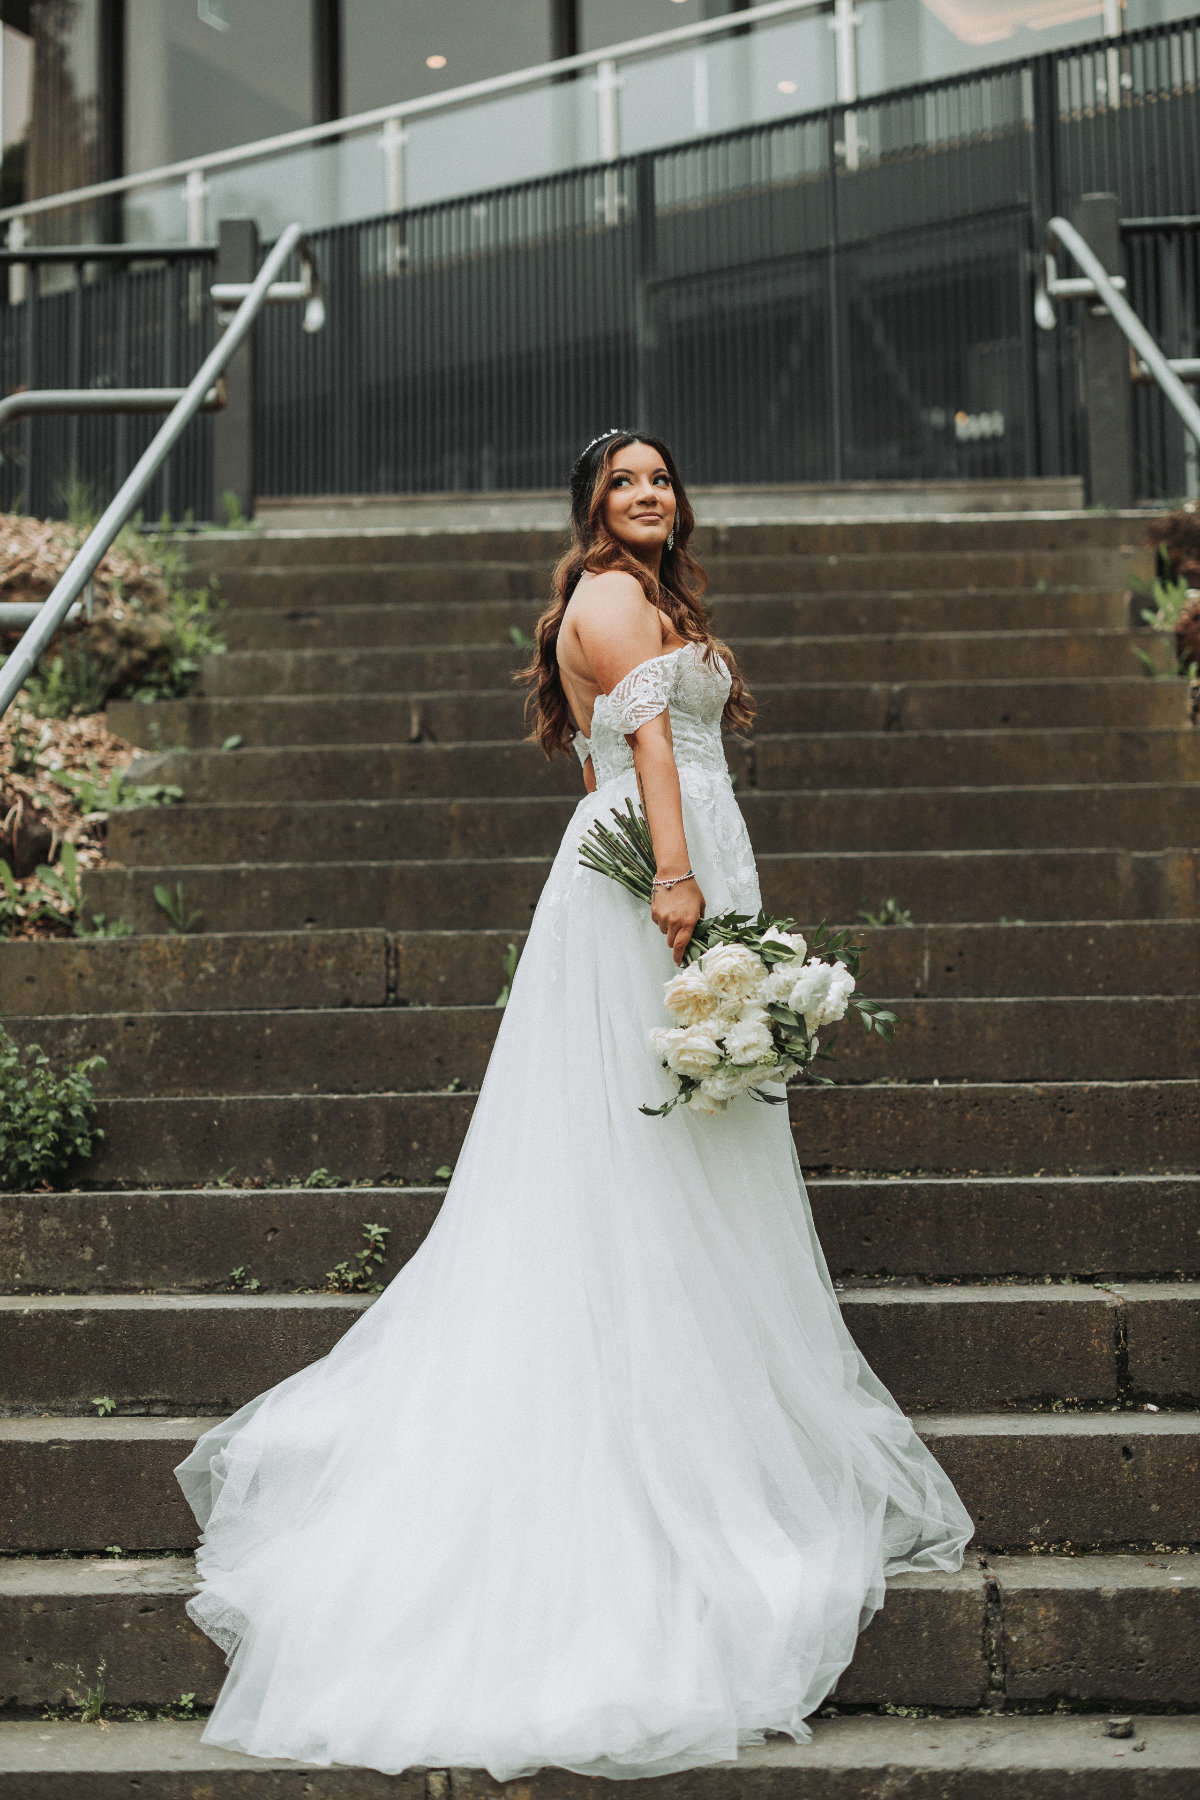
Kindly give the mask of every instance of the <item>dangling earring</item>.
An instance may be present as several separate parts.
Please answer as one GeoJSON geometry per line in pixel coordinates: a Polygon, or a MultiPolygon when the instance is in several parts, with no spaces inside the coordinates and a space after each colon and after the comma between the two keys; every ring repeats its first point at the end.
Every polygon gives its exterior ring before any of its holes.
{"type": "Polygon", "coordinates": [[[673,550],[675,534],[673,525],[666,541],[666,547],[668,551],[673,550]]]}

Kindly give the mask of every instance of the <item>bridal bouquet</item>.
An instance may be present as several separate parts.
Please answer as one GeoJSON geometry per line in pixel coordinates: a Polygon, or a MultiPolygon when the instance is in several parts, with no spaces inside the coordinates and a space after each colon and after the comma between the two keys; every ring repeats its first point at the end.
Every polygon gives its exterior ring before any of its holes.
{"type": "MultiPolygon", "coordinates": [[[[818,1032],[842,1019],[853,1006],[866,1028],[891,1042],[897,1015],[855,992],[862,947],[850,942],[847,930],[832,934],[819,925],[811,946],[794,929],[794,920],[728,913],[698,922],[679,971],[665,986],[666,1008],[676,1023],[651,1031],[651,1041],[678,1089],[665,1105],[639,1109],[650,1116],[665,1116],[677,1105],[690,1103],[706,1114],[724,1111],[731,1099],[744,1092],[765,1103],[783,1104],[784,1094],[764,1092],[764,1084],[781,1085],[796,1076],[830,1085],[811,1065],[832,1052],[821,1045],[818,1032]]],[[[597,821],[581,841],[581,862],[649,902],[656,870],[651,837],[643,815],[627,800],[624,812],[612,808],[615,830],[597,821]]]]}

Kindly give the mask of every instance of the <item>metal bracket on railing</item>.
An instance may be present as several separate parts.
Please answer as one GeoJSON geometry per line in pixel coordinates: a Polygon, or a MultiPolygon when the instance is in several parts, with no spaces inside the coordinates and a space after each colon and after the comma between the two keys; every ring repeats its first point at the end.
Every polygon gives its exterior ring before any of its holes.
{"type": "MultiPolygon", "coordinates": [[[[296,249],[303,271],[302,280],[273,282],[268,289],[266,299],[269,304],[303,303],[305,308],[301,327],[308,333],[318,332],[325,324],[325,309],[321,284],[315,258],[306,239],[301,239],[296,249]]],[[[218,310],[218,321],[223,327],[250,290],[251,283],[233,282],[211,284],[210,295],[218,310]]]]}
{"type": "Polygon", "coordinates": [[[1109,274],[1078,229],[1060,216],[1049,221],[1037,275],[1034,311],[1038,327],[1048,331],[1056,328],[1055,298],[1095,298],[1099,303],[1099,310],[1109,315],[1130,344],[1133,379],[1156,383],[1195,440],[1200,444],[1200,407],[1184,385],[1184,380],[1198,380],[1199,359],[1169,359],[1124,297],[1125,281],[1109,274]],[[1060,247],[1068,252],[1085,274],[1078,278],[1058,278],[1054,251],[1060,247]]]}

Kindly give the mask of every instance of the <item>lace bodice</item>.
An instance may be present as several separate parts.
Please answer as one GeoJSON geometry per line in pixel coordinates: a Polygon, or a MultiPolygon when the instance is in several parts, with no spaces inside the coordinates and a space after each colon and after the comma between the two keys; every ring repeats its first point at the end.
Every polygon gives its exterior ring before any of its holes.
{"type": "Polygon", "coordinates": [[[669,711],[676,764],[681,768],[698,767],[724,774],[728,771],[721,736],[721,719],[732,681],[723,661],[707,662],[701,645],[688,643],[634,667],[608,695],[600,695],[594,703],[590,738],[578,732],[573,743],[582,764],[590,755],[598,787],[633,768],[633,756],[625,737],[665,710],[669,711]]]}

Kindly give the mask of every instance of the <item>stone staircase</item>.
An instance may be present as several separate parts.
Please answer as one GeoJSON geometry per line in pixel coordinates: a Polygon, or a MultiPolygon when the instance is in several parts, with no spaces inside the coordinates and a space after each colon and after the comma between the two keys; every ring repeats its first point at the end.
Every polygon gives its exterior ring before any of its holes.
{"type": "MultiPolygon", "coordinates": [[[[896,1047],[846,1033],[837,1088],[795,1091],[790,1112],[824,1244],[855,1336],[958,1484],[979,1531],[960,1575],[894,1583],[809,1750],[773,1742],[737,1766],[656,1784],[679,1796],[1035,1800],[1132,1794],[1184,1800],[1200,1788],[1200,1469],[1200,735],[1188,730],[1180,685],[1144,679],[1130,651],[1128,588],[1141,528],[1132,520],[1071,515],[730,526],[700,533],[717,625],[736,645],[761,708],[754,743],[730,750],[771,909],[847,923],[893,899],[916,923],[869,929],[868,986],[902,1015],[896,1047]],[[1103,1713],[1139,1713],[1134,1743],[1102,1736],[1103,1713]]],[[[471,1772],[384,1776],[267,1765],[206,1750],[177,1702],[211,1703],[224,1665],[183,1614],[194,1530],[170,1471],[203,1426],[329,1348],[370,1297],[324,1291],[326,1270],[354,1256],[366,1221],[389,1227],[386,1277],[416,1249],[435,1214],[493,1043],[506,946],[520,942],[579,781],[522,743],[511,631],[531,629],[556,541],[550,532],[432,533],[361,529],[204,537],[194,555],[228,595],[230,653],[207,664],[202,697],[113,714],[188,796],[182,807],[112,817],[110,867],[87,878],[90,906],[135,924],[134,939],[5,945],[0,1001],[13,1032],[61,1056],[103,1053],[103,1145],[78,1191],[0,1197],[0,1704],[0,1800],[124,1795],[471,1798],[496,1789],[471,1772]],[[109,1706],[149,1716],[96,1728],[43,1717],[94,1682],[103,1661],[109,1706]],[[163,882],[202,918],[194,935],[173,934],[153,892],[163,882]]],[[[551,1774],[512,1789],[542,1799],[600,1789],[551,1774]]]]}

